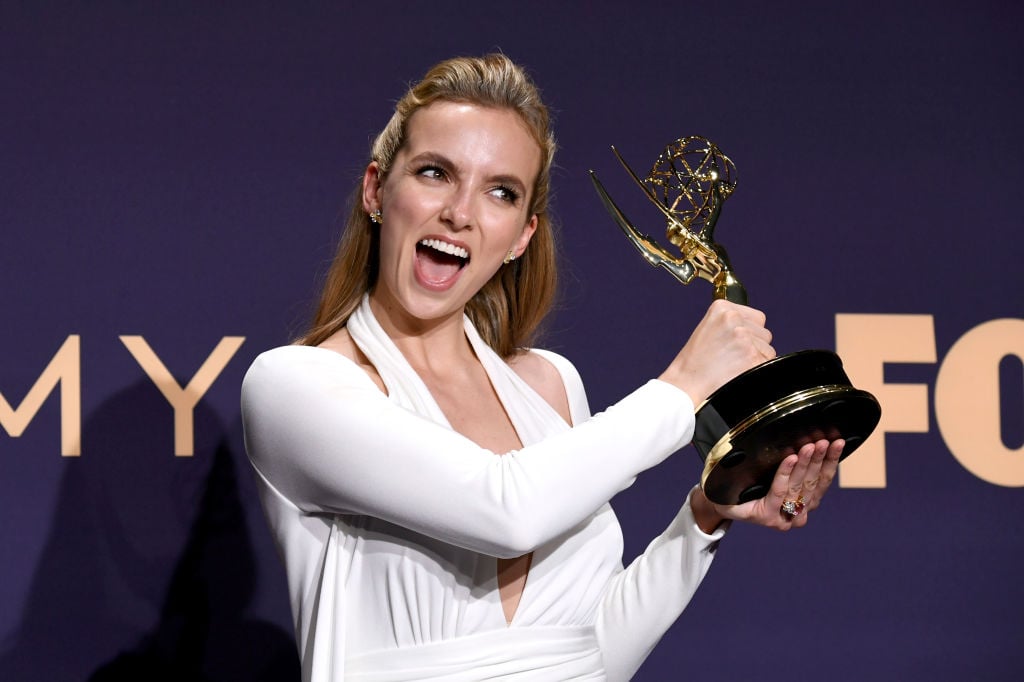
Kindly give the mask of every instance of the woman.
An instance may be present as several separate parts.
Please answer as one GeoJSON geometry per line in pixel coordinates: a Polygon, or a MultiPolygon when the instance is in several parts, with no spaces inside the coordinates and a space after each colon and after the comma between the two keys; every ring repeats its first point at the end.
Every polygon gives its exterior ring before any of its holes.
{"type": "Polygon", "coordinates": [[[553,244],[546,203],[554,146],[546,111],[532,82],[503,55],[449,60],[435,67],[399,101],[393,118],[376,140],[313,326],[300,343],[259,356],[242,385],[247,448],[259,481],[262,501],[286,566],[304,680],[627,680],[686,604],[708,568],[729,520],[740,519],[781,529],[802,526],[833,478],[843,442],[809,444],[783,462],[767,498],[731,508],[714,505],[695,487],[670,526],[628,569],[621,566],[622,534],[607,501],[639,474],[689,442],[695,406],[729,378],[775,355],[761,312],[723,302],[715,303],[667,370],[603,413],[591,418],[580,378],[568,361],[552,353],[524,349],[548,307],[554,288],[553,244]],[[804,497],[804,514],[780,513],[780,504],[804,497]]]}

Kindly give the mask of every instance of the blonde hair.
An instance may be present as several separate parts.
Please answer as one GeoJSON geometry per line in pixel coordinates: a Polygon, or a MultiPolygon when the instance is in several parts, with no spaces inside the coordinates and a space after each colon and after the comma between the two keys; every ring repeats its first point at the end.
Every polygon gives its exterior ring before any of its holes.
{"type": "MultiPolygon", "coordinates": [[[[459,56],[436,65],[398,101],[393,116],[372,145],[371,155],[385,175],[406,139],[408,121],[416,111],[436,101],[458,102],[511,110],[518,114],[541,150],[541,167],[533,186],[528,215],[537,214],[537,228],[521,258],[501,268],[466,305],[466,312],[485,341],[501,356],[506,358],[529,343],[551,306],[557,282],[554,242],[548,208],[550,189],[550,172],[555,149],[549,114],[535,85],[519,66],[500,53],[477,58],[459,56]]],[[[327,275],[311,328],[297,342],[306,345],[317,345],[342,328],[365,294],[376,284],[379,254],[379,233],[361,206],[361,184],[351,198],[351,210],[338,249],[327,275]]]]}

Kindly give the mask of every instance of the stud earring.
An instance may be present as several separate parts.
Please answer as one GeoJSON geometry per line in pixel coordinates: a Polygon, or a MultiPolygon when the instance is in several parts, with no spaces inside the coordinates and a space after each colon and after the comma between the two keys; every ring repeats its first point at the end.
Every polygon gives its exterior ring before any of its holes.
{"type": "Polygon", "coordinates": [[[508,264],[515,260],[516,256],[514,252],[514,249],[510,249],[503,261],[504,264],[508,264]]]}
{"type": "Polygon", "coordinates": [[[371,222],[377,225],[382,224],[382,213],[380,209],[376,209],[375,211],[369,213],[369,218],[371,222]]]}

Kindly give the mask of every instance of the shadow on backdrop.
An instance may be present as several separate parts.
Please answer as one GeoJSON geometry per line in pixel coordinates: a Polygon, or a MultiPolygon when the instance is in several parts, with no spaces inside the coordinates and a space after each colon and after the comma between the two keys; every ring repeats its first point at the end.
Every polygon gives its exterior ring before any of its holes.
{"type": "Polygon", "coordinates": [[[225,429],[214,414],[200,403],[195,413],[196,455],[188,459],[173,456],[171,410],[150,382],[141,381],[106,400],[84,425],[82,457],[67,460],[52,524],[19,625],[0,656],[0,679],[10,682],[63,681],[173,680],[178,681],[299,680],[299,665],[293,637],[278,626],[246,614],[255,590],[255,563],[238,487],[236,460],[225,429]]]}

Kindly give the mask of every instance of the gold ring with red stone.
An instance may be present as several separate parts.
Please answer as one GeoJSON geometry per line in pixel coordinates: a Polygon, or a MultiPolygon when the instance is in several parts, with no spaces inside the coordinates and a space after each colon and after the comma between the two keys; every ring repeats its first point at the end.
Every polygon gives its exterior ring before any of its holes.
{"type": "Polygon", "coordinates": [[[784,500],[780,508],[781,513],[791,517],[797,517],[805,510],[805,502],[802,495],[796,500],[784,500]]]}

